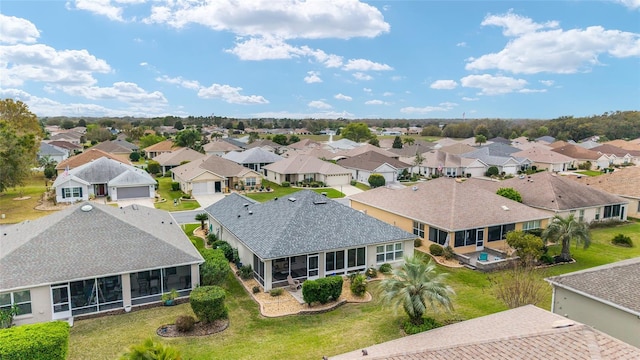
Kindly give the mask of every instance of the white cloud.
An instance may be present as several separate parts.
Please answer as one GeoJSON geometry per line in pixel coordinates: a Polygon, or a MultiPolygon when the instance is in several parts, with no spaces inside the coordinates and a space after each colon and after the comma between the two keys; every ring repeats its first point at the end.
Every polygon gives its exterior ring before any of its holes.
{"type": "Polygon", "coordinates": [[[257,118],[280,118],[303,119],[313,119],[315,118],[322,119],[354,118],[355,115],[346,111],[339,112],[337,111],[330,111],[307,113],[296,112],[280,111],[271,111],[269,112],[261,112],[252,114],[252,117],[257,118]]]}
{"type": "Polygon", "coordinates": [[[344,95],[340,93],[334,96],[335,99],[347,101],[352,101],[352,97],[350,96],[344,95]]]}
{"type": "Polygon", "coordinates": [[[306,73],[309,75],[305,77],[304,76],[304,81],[309,84],[314,83],[321,83],[322,81],[323,80],[319,77],[320,73],[315,71],[310,71],[306,73]]]}
{"type": "MultiPolygon", "coordinates": [[[[124,20],[122,16],[123,8],[118,6],[113,5],[110,0],[77,0],[73,3],[76,9],[80,10],[84,10],[98,15],[104,16],[111,20],[116,21],[123,22],[124,20]]],[[[66,6],[71,7],[71,3],[68,2],[66,6]]]]}
{"type": "Polygon", "coordinates": [[[333,54],[328,54],[321,50],[317,49],[312,49],[307,46],[295,47],[287,43],[282,39],[271,37],[253,37],[248,39],[240,38],[232,49],[224,50],[227,52],[235,55],[242,60],[258,61],[265,60],[287,59],[304,57],[308,57],[328,68],[336,68],[341,66],[343,62],[343,57],[333,54]]]}
{"type": "Polygon", "coordinates": [[[529,89],[525,88],[525,89],[518,90],[519,93],[543,93],[547,92],[547,89],[529,89]]]}
{"type": "Polygon", "coordinates": [[[557,28],[559,23],[553,21],[542,24],[535,23],[530,19],[510,13],[503,15],[496,15],[488,16],[481,24],[502,26],[504,35],[512,38],[501,51],[480,56],[479,58],[470,58],[465,68],[469,70],[481,70],[495,69],[520,74],[534,74],[543,72],[554,73],[575,73],[581,71],[589,71],[593,66],[600,65],[599,55],[607,54],[613,57],[625,57],[640,56],[640,34],[615,30],[607,30],[600,26],[594,26],[583,29],[575,29],[565,30],[557,28]]]}
{"type": "Polygon", "coordinates": [[[143,67],[145,67],[149,65],[147,62],[141,62],[139,65],[143,67]]]}
{"type": "Polygon", "coordinates": [[[40,34],[35,25],[26,19],[0,14],[0,43],[12,44],[21,43],[32,43],[36,42],[40,35],[40,34]]]}
{"type": "Polygon", "coordinates": [[[619,3],[628,8],[634,10],[636,9],[640,9],[640,0],[613,0],[614,2],[619,3]]]}
{"type": "Polygon", "coordinates": [[[358,72],[352,74],[354,78],[358,79],[356,80],[367,81],[372,80],[373,78],[372,76],[364,73],[358,72]]]}
{"type": "Polygon", "coordinates": [[[188,80],[181,77],[176,77],[172,78],[164,75],[156,78],[156,81],[172,84],[178,85],[184,88],[195,90],[200,90],[202,87],[197,80],[188,80]]]}
{"type": "Polygon", "coordinates": [[[198,91],[198,97],[206,99],[221,99],[228,103],[239,104],[267,104],[270,102],[262,96],[254,95],[249,96],[240,94],[242,88],[238,87],[232,87],[228,85],[212,84],[210,87],[202,88],[198,91]]]}
{"type": "Polygon", "coordinates": [[[66,94],[83,97],[92,100],[114,100],[129,103],[147,103],[151,102],[156,103],[167,103],[166,99],[162,93],[158,91],[151,92],[147,92],[134,83],[126,82],[115,82],[112,87],[78,86],[67,86],[61,88],[66,94]]]}
{"type": "Polygon", "coordinates": [[[365,105],[389,105],[389,103],[381,100],[376,99],[374,100],[370,100],[365,102],[365,105]]]}
{"type": "Polygon", "coordinates": [[[467,43],[465,42],[460,42],[455,45],[458,47],[466,47],[467,45],[467,43]]]}
{"type": "Polygon", "coordinates": [[[308,39],[368,37],[372,38],[389,31],[390,25],[386,23],[380,11],[375,7],[356,0],[336,0],[280,1],[258,0],[248,1],[217,0],[213,1],[169,1],[160,5],[154,4],[150,16],[144,20],[148,23],[163,23],[180,29],[189,24],[197,24],[219,31],[229,31],[241,36],[272,36],[284,39],[304,38],[308,39]]]}
{"type": "Polygon", "coordinates": [[[364,59],[351,59],[344,65],[343,70],[348,71],[386,71],[393,70],[393,68],[386,64],[382,64],[374,62],[364,59]]]}
{"type": "Polygon", "coordinates": [[[552,80],[540,80],[539,82],[544,85],[549,87],[554,85],[554,81],[552,80]]]}
{"type": "Polygon", "coordinates": [[[92,73],[107,73],[111,71],[110,67],[104,60],[98,59],[84,50],[65,50],[59,51],[46,45],[40,44],[29,45],[23,44],[0,46],[0,67],[0,82],[5,87],[20,86],[27,81],[33,81],[44,82],[57,85],[92,85],[97,82],[92,73]]]}
{"type": "Polygon", "coordinates": [[[448,90],[455,89],[458,85],[456,81],[452,80],[437,80],[432,83],[431,82],[430,88],[434,89],[443,90],[448,90]]]}
{"type": "Polygon", "coordinates": [[[446,112],[451,110],[459,104],[448,102],[438,104],[438,106],[412,107],[405,107],[400,109],[400,113],[413,114],[425,114],[433,112],[446,112]]]}
{"type": "Polygon", "coordinates": [[[481,75],[471,75],[461,79],[461,85],[464,87],[477,88],[481,90],[479,94],[486,95],[493,95],[504,94],[522,90],[527,85],[527,81],[523,79],[516,79],[511,77],[499,76],[494,76],[487,74],[481,75]]]}
{"type": "Polygon", "coordinates": [[[462,100],[465,101],[478,101],[479,99],[479,98],[463,97],[462,96],[462,100]]]}
{"type": "Polygon", "coordinates": [[[373,92],[372,91],[372,89],[368,88],[363,88],[363,91],[369,93],[373,92]]]}
{"type": "Polygon", "coordinates": [[[399,81],[403,79],[405,77],[401,76],[395,75],[397,76],[391,76],[390,80],[391,79],[393,81],[399,81]]]}
{"type": "Polygon", "coordinates": [[[391,92],[384,92],[383,95],[385,97],[393,96],[395,94],[391,92]]]}
{"type": "Polygon", "coordinates": [[[332,107],[331,105],[323,101],[319,100],[315,100],[308,103],[308,106],[313,108],[322,109],[331,109],[332,107]]]}

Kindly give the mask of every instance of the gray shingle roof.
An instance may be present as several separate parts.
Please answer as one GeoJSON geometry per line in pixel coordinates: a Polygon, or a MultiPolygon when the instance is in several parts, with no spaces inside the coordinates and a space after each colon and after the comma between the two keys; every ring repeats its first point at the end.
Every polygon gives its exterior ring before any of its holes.
{"type": "Polygon", "coordinates": [[[626,309],[636,315],[640,316],[640,257],[634,258],[575,272],[553,277],[546,279],[553,285],[557,285],[587,294],[602,301],[607,301],[626,309]]]}
{"type": "Polygon", "coordinates": [[[155,180],[144,170],[120,162],[106,157],[102,157],[84,164],[76,168],[69,170],[69,177],[59,176],[53,184],[54,187],[58,186],[70,177],[75,177],[91,184],[109,183],[111,185],[148,185],[155,184],[155,180]],[[119,177],[121,178],[112,183],[110,182],[119,177]],[[126,172],[128,175],[123,176],[126,172]]]}
{"type": "Polygon", "coordinates": [[[41,142],[38,154],[40,156],[61,156],[66,155],[64,151],[60,150],[53,146],[47,143],[43,142],[41,142]]]}
{"type": "Polygon", "coordinates": [[[199,263],[203,261],[201,256],[168,212],[139,206],[137,211],[131,207],[117,208],[110,206],[91,203],[92,209],[84,212],[81,207],[89,203],[81,203],[40,219],[28,221],[5,228],[0,236],[0,289],[3,290],[129,272],[161,267],[199,263]]]}
{"type": "Polygon", "coordinates": [[[223,158],[233,161],[239,164],[251,164],[268,163],[272,163],[284,159],[278,155],[258,147],[255,148],[250,149],[240,152],[230,152],[224,155],[223,154],[223,158]]]}
{"type": "Polygon", "coordinates": [[[302,190],[286,197],[264,203],[256,203],[234,193],[204,209],[258,256],[263,259],[270,259],[351,247],[369,245],[393,241],[411,240],[417,236],[385,223],[309,190],[302,190]]]}
{"type": "Polygon", "coordinates": [[[385,163],[397,169],[403,169],[411,167],[411,165],[398,160],[373,151],[369,151],[356,156],[340,160],[336,163],[343,167],[355,169],[362,169],[372,171],[385,164],[385,163]]]}

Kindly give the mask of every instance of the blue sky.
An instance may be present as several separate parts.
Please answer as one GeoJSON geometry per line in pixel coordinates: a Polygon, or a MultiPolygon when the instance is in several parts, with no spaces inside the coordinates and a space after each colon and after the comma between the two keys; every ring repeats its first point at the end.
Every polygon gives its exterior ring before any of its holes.
{"type": "Polygon", "coordinates": [[[640,110],[640,0],[540,1],[466,1],[246,0],[92,0],[46,1],[2,0],[0,4],[0,97],[22,100],[37,116],[199,116],[319,118],[463,118],[525,118],[548,119],[566,115],[587,116],[611,111],[640,110]]]}

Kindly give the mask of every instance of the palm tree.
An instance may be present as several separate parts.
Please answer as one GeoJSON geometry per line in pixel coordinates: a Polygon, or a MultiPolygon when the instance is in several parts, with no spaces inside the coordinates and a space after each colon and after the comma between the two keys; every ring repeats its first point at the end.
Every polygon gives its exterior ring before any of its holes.
{"type": "Polygon", "coordinates": [[[200,214],[196,214],[195,219],[196,221],[200,221],[201,225],[201,229],[204,230],[205,228],[205,221],[208,220],[208,215],[205,213],[198,213],[200,214]]]}
{"type": "Polygon", "coordinates": [[[542,239],[546,242],[550,240],[554,242],[561,242],[562,248],[560,258],[563,261],[571,261],[570,246],[571,240],[575,239],[577,245],[582,243],[585,249],[589,247],[591,242],[590,234],[588,226],[585,222],[576,220],[574,214],[570,214],[568,217],[564,218],[559,215],[555,215],[546,229],[542,232],[542,239]]]}
{"type": "Polygon", "coordinates": [[[409,317],[411,322],[416,325],[421,325],[423,322],[423,314],[426,312],[428,304],[435,312],[440,306],[448,311],[452,311],[453,307],[450,297],[455,294],[454,290],[443,282],[448,274],[437,274],[435,264],[432,259],[427,263],[416,257],[405,258],[405,263],[401,268],[394,270],[393,277],[381,281],[380,288],[382,292],[381,298],[384,303],[391,305],[397,308],[402,307],[409,317]]]}
{"type": "Polygon", "coordinates": [[[411,177],[413,177],[413,171],[414,167],[418,167],[418,173],[420,173],[420,166],[425,159],[419,151],[416,151],[416,152],[413,163],[412,162],[413,167],[411,169],[411,177]]]}

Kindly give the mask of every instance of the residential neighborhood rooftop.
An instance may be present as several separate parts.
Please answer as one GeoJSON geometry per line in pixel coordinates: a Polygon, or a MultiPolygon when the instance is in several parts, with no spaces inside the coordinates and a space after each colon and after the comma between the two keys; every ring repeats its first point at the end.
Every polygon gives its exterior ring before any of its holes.
{"type": "Polygon", "coordinates": [[[105,157],[127,164],[131,164],[129,160],[124,156],[113,155],[98,149],[90,148],[82,153],[71,157],[61,162],[56,166],[56,170],[63,170],[67,168],[72,169],[79,166],[100,158],[105,157]]]}

